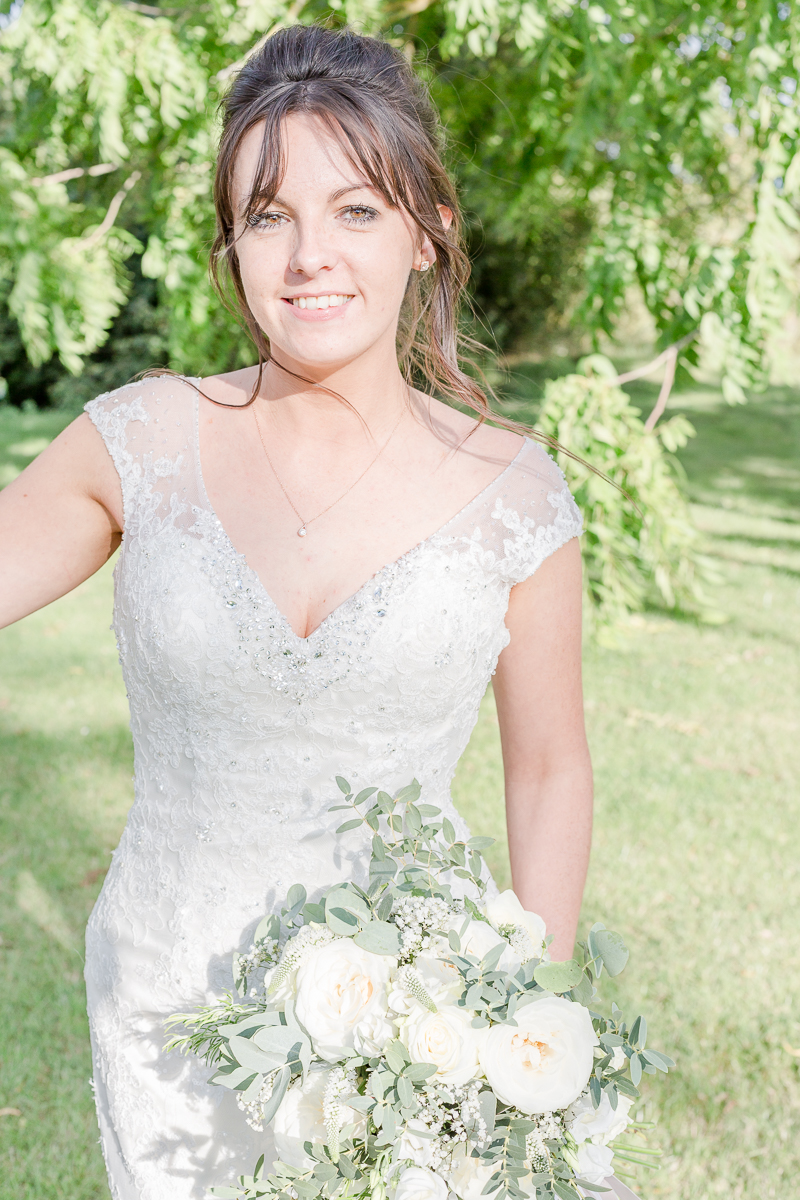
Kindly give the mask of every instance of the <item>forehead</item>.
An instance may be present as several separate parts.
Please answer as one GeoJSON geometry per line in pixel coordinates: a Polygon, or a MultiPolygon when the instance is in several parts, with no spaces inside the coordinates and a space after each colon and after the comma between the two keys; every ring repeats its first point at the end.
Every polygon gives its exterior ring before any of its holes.
{"type": "MultiPolygon", "coordinates": [[[[275,182],[282,192],[298,189],[321,188],[333,191],[346,186],[371,187],[361,168],[344,151],[340,138],[319,118],[308,114],[289,114],[281,123],[280,134],[282,174],[276,179],[268,162],[264,182],[275,182]]],[[[265,134],[265,122],[259,122],[244,135],[237,150],[234,167],[234,191],[238,203],[246,202],[256,186],[265,134]]]]}

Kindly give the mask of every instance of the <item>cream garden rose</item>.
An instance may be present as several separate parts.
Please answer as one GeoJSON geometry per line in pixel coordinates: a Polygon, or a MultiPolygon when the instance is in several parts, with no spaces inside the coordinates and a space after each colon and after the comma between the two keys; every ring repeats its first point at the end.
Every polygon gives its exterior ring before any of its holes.
{"type": "Polygon", "coordinates": [[[408,1167],[401,1173],[397,1187],[394,1194],[393,1200],[447,1200],[448,1192],[447,1184],[440,1176],[425,1168],[417,1167],[408,1167]]]}
{"type": "Polygon", "coordinates": [[[590,1143],[586,1142],[579,1146],[575,1161],[575,1168],[577,1175],[588,1183],[596,1185],[602,1185],[608,1177],[613,1174],[613,1152],[610,1147],[590,1143]]]}
{"type": "Polygon", "coordinates": [[[448,1182],[450,1187],[460,1200],[480,1200],[484,1195],[484,1189],[493,1175],[500,1168],[498,1163],[485,1163],[471,1156],[464,1147],[459,1147],[453,1156],[452,1163],[448,1176],[448,1182]]]}
{"type": "Polygon", "coordinates": [[[400,1028],[400,1036],[407,1048],[413,1062],[432,1063],[437,1067],[436,1081],[456,1086],[463,1085],[480,1073],[479,1048],[482,1034],[471,1027],[471,1014],[467,1010],[450,1005],[441,1008],[434,1014],[417,1004],[400,1028]]]}
{"type": "Polygon", "coordinates": [[[489,921],[496,930],[512,927],[523,930],[531,943],[531,957],[542,955],[546,933],[545,922],[538,914],[525,910],[514,892],[509,889],[486,901],[484,910],[489,921]]]}
{"type": "MultiPolygon", "coordinates": [[[[280,1160],[301,1170],[307,1169],[313,1165],[313,1160],[304,1152],[304,1142],[309,1141],[324,1144],[327,1138],[323,1107],[325,1090],[332,1073],[326,1069],[313,1069],[307,1072],[305,1081],[296,1080],[288,1090],[277,1112],[272,1125],[277,1155],[280,1160]]],[[[345,1124],[356,1123],[365,1132],[365,1119],[363,1115],[343,1106],[345,1124]]]]}
{"type": "Polygon", "coordinates": [[[588,1010],[581,1005],[559,997],[546,997],[517,1010],[515,1014],[516,1026],[499,1024],[492,1027],[481,1042],[480,1061],[489,1083],[500,1100],[528,1114],[544,1113],[567,1107],[581,1095],[588,1083],[593,1067],[593,1048],[597,1041],[588,1010]]]}
{"type": "Polygon", "coordinates": [[[397,967],[397,960],[389,956],[377,955],[360,948],[350,938],[342,938],[314,950],[298,969],[295,1011],[297,1017],[311,1039],[315,1052],[329,1063],[341,1060],[343,1049],[352,1049],[355,1045],[357,1027],[364,1022],[365,1035],[369,1040],[376,1031],[375,1017],[387,1016],[387,987],[392,973],[397,967]]]}
{"type": "Polygon", "coordinates": [[[620,1135],[630,1123],[629,1112],[633,1104],[633,1100],[618,1093],[617,1109],[613,1109],[606,1091],[601,1094],[600,1106],[595,1110],[590,1096],[582,1095],[570,1107],[565,1116],[565,1125],[578,1144],[590,1142],[596,1145],[607,1145],[620,1135]]]}

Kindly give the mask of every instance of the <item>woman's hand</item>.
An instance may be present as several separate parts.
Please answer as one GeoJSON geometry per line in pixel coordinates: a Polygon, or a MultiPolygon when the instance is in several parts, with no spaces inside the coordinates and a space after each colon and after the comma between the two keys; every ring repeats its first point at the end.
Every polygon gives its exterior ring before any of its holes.
{"type": "Polygon", "coordinates": [[[87,415],[80,416],[8,486],[0,492],[0,628],[11,623],[44,606],[76,587],[104,564],[120,544],[122,531],[122,500],[119,479],[104,443],[87,415]]]}
{"type": "Polygon", "coordinates": [[[508,833],[513,886],[524,907],[541,915],[554,939],[550,949],[554,961],[572,957],[590,849],[592,817],[592,771],[584,724],[581,672],[581,560],[579,542],[574,538],[548,558],[531,578],[513,588],[506,620],[512,639],[500,657],[494,683],[503,752],[508,833]]]}

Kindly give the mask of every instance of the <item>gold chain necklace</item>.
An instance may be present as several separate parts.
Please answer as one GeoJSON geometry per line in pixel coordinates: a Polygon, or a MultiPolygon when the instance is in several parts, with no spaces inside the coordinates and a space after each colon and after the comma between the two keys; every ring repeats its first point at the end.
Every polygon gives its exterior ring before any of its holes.
{"type": "Polygon", "coordinates": [[[278,474],[270,457],[262,432],[261,426],[255,405],[253,407],[254,419],[265,456],[272,472],[280,488],[292,509],[301,523],[296,536],[305,537],[307,532],[307,526],[324,515],[349,494],[375,464],[389,444],[397,429],[405,413],[407,406],[407,399],[399,416],[388,437],[366,468],[348,488],[329,505],[323,510],[307,520],[301,515],[286,489],[278,474]]]}

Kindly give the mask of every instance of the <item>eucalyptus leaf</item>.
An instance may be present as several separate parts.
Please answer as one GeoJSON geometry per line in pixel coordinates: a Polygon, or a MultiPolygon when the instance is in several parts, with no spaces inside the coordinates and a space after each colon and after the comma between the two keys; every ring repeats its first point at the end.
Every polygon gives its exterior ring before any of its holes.
{"type": "Polygon", "coordinates": [[[276,1078],[273,1085],[273,1091],[269,1100],[264,1107],[262,1119],[263,1124],[267,1125],[271,1122],[278,1110],[287,1091],[291,1076],[291,1072],[285,1068],[276,1078]]]}
{"type": "Polygon", "coordinates": [[[610,976],[616,976],[623,970],[629,959],[629,954],[621,935],[609,930],[603,929],[598,931],[593,935],[594,941],[604,965],[610,976]]]}
{"type": "Polygon", "coordinates": [[[542,962],[534,969],[534,980],[542,987],[549,991],[556,993],[564,993],[579,985],[584,976],[583,968],[573,959],[563,962],[542,962]]]}
{"type": "Polygon", "coordinates": [[[363,928],[353,939],[356,945],[378,955],[393,956],[399,952],[401,943],[398,927],[385,921],[371,920],[363,928]]]}

